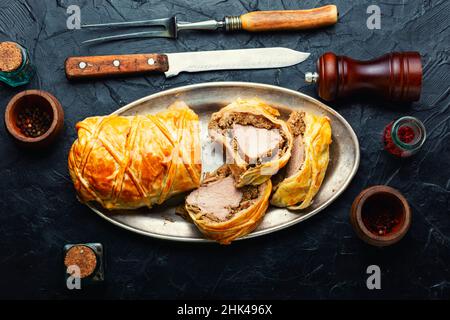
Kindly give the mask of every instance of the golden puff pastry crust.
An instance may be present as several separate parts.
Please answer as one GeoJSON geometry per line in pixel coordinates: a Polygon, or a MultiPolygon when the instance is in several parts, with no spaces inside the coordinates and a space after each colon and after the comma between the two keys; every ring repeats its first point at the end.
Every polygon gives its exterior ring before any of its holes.
{"type": "Polygon", "coordinates": [[[95,201],[110,210],[117,209],[133,209],[141,207],[151,207],[155,204],[160,204],[173,195],[191,190],[200,185],[201,169],[201,148],[198,117],[184,102],[178,101],[165,110],[154,115],[121,116],[115,115],[87,118],[76,125],[78,136],[69,153],[68,168],[80,201],[85,202],[95,201]]]}
{"type": "Polygon", "coordinates": [[[247,185],[258,185],[268,180],[282,168],[286,165],[290,157],[293,141],[293,137],[291,132],[285,121],[279,119],[279,111],[269,105],[262,100],[257,98],[251,99],[239,99],[223,108],[213,114],[209,123],[209,133],[213,140],[217,141],[225,147],[227,155],[231,155],[232,160],[227,159],[236,181],[236,186],[241,187],[247,185]],[[264,161],[251,164],[243,157],[239,153],[225,132],[231,128],[235,124],[250,126],[256,125],[264,129],[277,130],[282,137],[282,145],[278,148],[279,153],[277,157],[273,157],[264,161]]]}
{"type": "MultiPolygon", "coordinates": [[[[237,208],[225,218],[219,220],[214,214],[214,212],[210,212],[190,203],[197,200],[197,204],[205,204],[205,199],[199,198],[192,200],[189,199],[201,189],[194,191],[187,197],[184,209],[186,210],[191,220],[207,238],[226,245],[230,243],[237,238],[242,237],[252,232],[261,222],[269,206],[269,199],[272,189],[272,184],[270,179],[257,186],[246,186],[242,188],[236,188],[234,185],[235,190],[229,193],[239,193],[244,194],[240,201],[239,207],[237,208]],[[253,196],[245,196],[246,192],[254,194],[253,196]]],[[[208,178],[203,181],[201,188],[216,183],[220,183],[224,179],[230,178],[231,171],[224,175],[218,177],[217,172],[211,174],[212,178],[208,178]]],[[[216,195],[212,200],[217,203],[213,207],[217,207],[218,203],[224,203],[226,196],[218,198],[216,195]]],[[[218,194],[214,190],[210,190],[210,196],[218,194]]],[[[222,170],[228,166],[223,165],[218,171],[222,170]]]]}
{"type": "Polygon", "coordinates": [[[286,207],[292,210],[300,210],[310,206],[313,198],[316,194],[321,186],[326,172],[329,161],[329,147],[332,141],[332,135],[330,121],[328,117],[320,116],[305,112],[303,119],[304,124],[303,141],[303,162],[299,170],[294,174],[287,177],[275,186],[271,200],[271,204],[278,207],[286,207]]]}

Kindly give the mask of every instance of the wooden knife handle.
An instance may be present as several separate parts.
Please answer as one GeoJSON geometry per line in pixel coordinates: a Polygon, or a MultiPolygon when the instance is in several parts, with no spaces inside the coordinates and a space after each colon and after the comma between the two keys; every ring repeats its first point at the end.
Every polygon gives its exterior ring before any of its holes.
{"type": "Polygon", "coordinates": [[[140,74],[148,72],[165,72],[169,69],[167,56],[163,54],[134,54],[130,55],[119,55],[97,56],[73,57],[69,57],[65,63],[65,67],[66,75],[68,79],[97,78],[140,74]]]}
{"type": "Polygon", "coordinates": [[[336,5],[327,5],[322,7],[305,10],[264,11],[257,11],[248,13],[240,16],[242,25],[242,29],[250,32],[271,31],[298,30],[318,28],[335,24],[338,20],[338,11],[336,5]]]}

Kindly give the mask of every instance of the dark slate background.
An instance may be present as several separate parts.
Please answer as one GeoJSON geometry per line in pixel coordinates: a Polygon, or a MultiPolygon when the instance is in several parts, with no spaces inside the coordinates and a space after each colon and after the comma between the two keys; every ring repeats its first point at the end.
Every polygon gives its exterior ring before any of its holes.
{"type": "Polygon", "coordinates": [[[0,40],[15,40],[28,47],[39,73],[29,86],[15,89],[0,84],[0,105],[3,109],[13,95],[27,88],[39,88],[53,93],[61,102],[65,111],[65,128],[60,140],[51,149],[39,154],[30,153],[15,145],[2,125],[0,129],[0,298],[7,298],[244,298],[270,298],[281,299],[310,298],[450,298],[449,138],[450,108],[449,84],[450,0],[400,1],[335,1],[340,11],[340,21],[336,26],[322,30],[297,33],[241,34],[227,35],[218,33],[204,34],[184,32],[177,41],[166,39],[131,40],[92,47],[80,46],[81,41],[96,34],[66,29],[66,8],[73,3],[81,7],[83,23],[166,17],[175,14],[181,19],[194,21],[240,14],[252,10],[309,8],[324,5],[328,1],[210,0],[191,1],[187,0],[0,0],[0,40]],[[137,99],[159,91],[189,84],[216,81],[248,81],[272,84],[300,91],[316,97],[315,89],[303,83],[304,72],[313,70],[316,59],[327,50],[365,60],[395,50],[414,50],[422,52],[424,68],[422,100],[407,107],[369,100],[349,101],[330,104],[348,120],[358,135],[361,146],[361,164],[355,179],[342,196],[322,213],[305,222],[276,233],[226,246],[169,242],[144,237],[121,229],[103,220],[77,201],[68,174],[66,160],[70,146],[76,137],[74,129],[76,122],[92,115],[105,115],[137,99]],[[285,69],[184,74],[168,80],[159,75],[73,84],[66,81],[63,67],[65,58],[71,55],[186,51],[260,47],[283,46],[312,53],[311,58],[302,64],[285,69]],[[395,246],[382,249],[370,247],[357,238],[349,223],[349,211],[352,200],[364,187],[383,183],[399,189],[406,195],[413,209],[413,224],[407,236],[395,246]],[[102,242],[107,250],[107,281],[104,286],[71,293],[64,287],[61,251],[65,243],[102,242]],[[408,160],[395,160],[383,151],[380,141],[383,126],[400,115],[413,115],[422,120],[428,129],[428,140],[420,153],[408,160]],[[382,290],[371,291],[366,288],[366,267],[372,264],[380,265],[382,273],[382,290]],[[369,30],[366,26],[368,4],[379,4],[382,13],[381,30],[369,30]]]}

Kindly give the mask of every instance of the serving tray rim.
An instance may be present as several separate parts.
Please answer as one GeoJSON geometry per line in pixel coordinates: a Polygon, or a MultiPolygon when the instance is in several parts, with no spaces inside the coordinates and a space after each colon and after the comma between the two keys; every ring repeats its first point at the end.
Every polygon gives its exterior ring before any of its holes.
{"type": "MultiPolygon", "coordinates": [[[[342,187],[338,190],[328,199],[323,204],[304,215],[299,216],[298,218],[283,224],[252,232],[249,234],[235,240],[243,240],[261,236],[284,229],[308,219],[322,211],[338,198],[348,187],[356,174],[360,163],[360,151],[359,142],[355,132],[346,119],[335,110],[318,100],[312,97],[297,91],[278,86],[260,83],[232,81],[220,82],[211,82],[188,85],[164,90],[144,97],[134,101],[118,109],[110,114],[121,114],[147,101],[163,96],[175,96],[181,92],[206,88],[217,87],[244,87],[275,90],[290,95],[295,95],[312,103],[332,114],[341,121],[347,129],[355,146],[355,161],[350,173],[343,183],[342,187]]],[[[142,230],[125,224],[105,214],[93,205],[88,203],[87,206],[101,217],[115,225],[132,232],[151,237],[166,240],[186,242],[191,242],[210,243],[215,241],[203,238],[196,238],[181,236],[175,236],[163,234],[142,230]]]]}

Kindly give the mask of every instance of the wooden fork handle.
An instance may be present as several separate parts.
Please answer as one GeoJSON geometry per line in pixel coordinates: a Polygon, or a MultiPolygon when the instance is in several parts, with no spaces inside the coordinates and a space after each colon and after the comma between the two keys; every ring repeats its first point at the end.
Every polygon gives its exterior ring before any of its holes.
{"type": "Polygon", "coordinates": [[[322,7],[305,10],[293,10],[271,11],[257,11],[248,13],[240,16],[242,25],[242,29],[250,32],[271,31],[300,30],[324,27],[335,24],[338,20],[338,11],[336,5],[327,5],[322,7]]]}
{"type": "Polygon", "coordinates": [[[65,63],[66,78],[71,79],[96,78],[129,75],[135,75],[150,72],[164,72],[168,71],[168,60],[166,55],[162,54],[134,54],[130,55],[119,55],[97,56],[73,57],[69,57],[65,63]]]}

